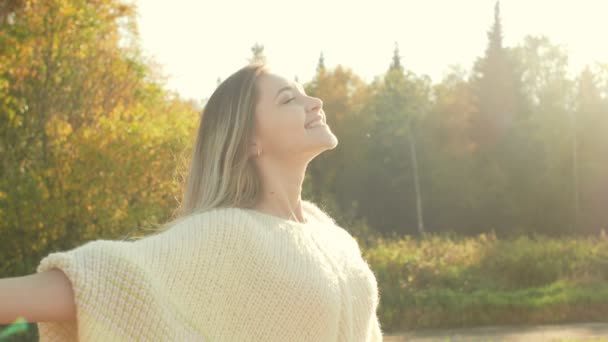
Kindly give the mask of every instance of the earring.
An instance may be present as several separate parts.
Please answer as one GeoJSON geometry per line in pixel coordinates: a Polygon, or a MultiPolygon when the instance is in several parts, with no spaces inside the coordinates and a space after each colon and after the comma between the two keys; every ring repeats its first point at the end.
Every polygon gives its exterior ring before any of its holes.
{"type": "Polygon", "coordinates": [[[256,156],[259,157],[260,156],[260,152],[258,148],[256,151],[257,151],[256,156]]]}

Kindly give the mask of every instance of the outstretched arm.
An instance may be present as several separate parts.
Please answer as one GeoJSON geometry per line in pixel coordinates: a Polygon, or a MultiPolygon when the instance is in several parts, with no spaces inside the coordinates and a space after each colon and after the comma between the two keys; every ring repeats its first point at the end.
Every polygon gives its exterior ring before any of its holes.
{"type": "Polygon", "coordinates": [[[52,321],[65,321],[72,320],[76,318],[73,289],[69,280],[61,270],[57,269],[20,277],[0,279],[0,324],[12,324],[18,317],[22,317],[29,323],[52,321]]]}

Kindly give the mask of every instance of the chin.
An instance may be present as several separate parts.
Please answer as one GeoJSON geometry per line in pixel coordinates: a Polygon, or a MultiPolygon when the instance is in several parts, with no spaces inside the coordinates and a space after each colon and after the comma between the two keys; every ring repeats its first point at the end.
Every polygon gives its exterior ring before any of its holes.
{"type": "Polygon", "coordinates": [[[311,151],[308,158],[311,160],[315,158],[324,152],[329,150],[333,150],[337,145],[337,140],[335,140],[335,143],[331,144],[326,144],[318,146],[318,147],[311,151]]]}
{"type": "Polygon", "coordinates": [[[328,145],[329,149],[333,149],[338,146],[339,142],[338,138],[334,135],[332,133],[332,140],[328,145]]]}
{"type": "Polygon", "coordinates": [[[324,143],[322,150],[318,153],[321,153],[328,150],[332,150],[336,148],[337,147],[339,143],[337,138],[334,136],[332,139],[325,144],[324,143]]]}

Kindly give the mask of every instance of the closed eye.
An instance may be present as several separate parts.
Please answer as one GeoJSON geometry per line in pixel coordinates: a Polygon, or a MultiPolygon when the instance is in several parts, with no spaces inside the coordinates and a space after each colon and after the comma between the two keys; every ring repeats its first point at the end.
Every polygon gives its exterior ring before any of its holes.
{"type": "Polygon", "coordinates": [[[296,98],[294,97],[295,98],[291,98],[284,102],[284,104],[286,104],[290,102],[296,98]]]}

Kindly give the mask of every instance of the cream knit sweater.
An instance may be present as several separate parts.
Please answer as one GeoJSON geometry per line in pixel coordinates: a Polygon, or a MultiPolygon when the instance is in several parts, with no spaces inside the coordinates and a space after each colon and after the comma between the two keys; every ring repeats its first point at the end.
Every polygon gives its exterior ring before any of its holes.
{"type": "Polygon", "coordinates": [[[168,230],[133,241],[94,240],[69,251],[52,253],[41,260],[36,272],[59,268],[65,273],[73,285],[77,315],[76,320],[67,322],[38,322],[40,341],[281,341],[285,342],[306,341],[382,341],[382,334],[376,312],[379,300],[376,278],[361,254],[357,241],[312,202],[302,201],[308,223],[300,223],[250,209],[217,208],[189,216],[168,230]]]}

